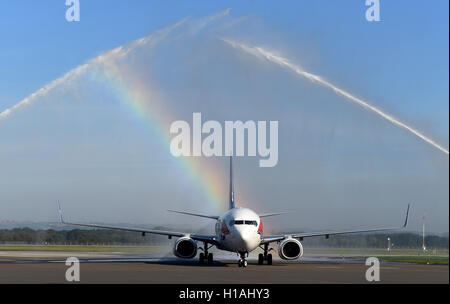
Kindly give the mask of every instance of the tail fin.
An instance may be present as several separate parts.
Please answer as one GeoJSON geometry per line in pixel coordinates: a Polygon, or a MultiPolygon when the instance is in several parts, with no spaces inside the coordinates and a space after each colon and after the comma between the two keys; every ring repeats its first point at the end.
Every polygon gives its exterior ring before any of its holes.
{"type": "Polygon", "coordinates": [[[232,160],[232,156],[230,156],[230,181],[229,198],[229,209],[233,209],[235,208],[234,193],[233,176],[233,169],[232,160]]]}

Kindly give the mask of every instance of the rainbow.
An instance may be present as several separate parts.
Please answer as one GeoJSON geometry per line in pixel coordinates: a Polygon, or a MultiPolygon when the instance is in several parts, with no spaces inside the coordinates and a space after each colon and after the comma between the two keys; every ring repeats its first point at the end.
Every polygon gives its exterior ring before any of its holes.
{"type": "MultiPolygon", "coordinates": [[[[157,90],[153,88],[147,83],[145,83],[131,71],[128,66],[110,61],[103,62],[103,75],[109,86],[118,97],[120,101],[127,105],[135,115],[147,124],[163,146],[169,148],[171,139],[168,135],[168,128],[173,120],[169,117],[173,117],[158,95],[157,90]]],[[[181,170],[188,178],[196,183],[206,199],[218,212],[224,209],[226,200],[226,196],[222,195],[220,189],[225,185],[221,185],[225,179],[218,178],[218,176],[211,174],[214,170],[206,168],[194,157],[177,157],[176,160],[181,170]]]]}

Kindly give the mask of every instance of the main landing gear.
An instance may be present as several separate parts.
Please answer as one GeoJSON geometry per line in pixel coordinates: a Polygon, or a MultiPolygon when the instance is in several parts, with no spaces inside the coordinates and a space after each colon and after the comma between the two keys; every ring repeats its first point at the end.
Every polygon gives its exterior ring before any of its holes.
{"type": "Polygon", "coordinates": [[[264,262],[266,260],[268,265],[272,265],[272,254],[268,254],[269,251],[271,250],[273,250],[268,248],[268,244],[264,244],[264,249],[263,247],[264,253],[265,254],[260,253],[258,256],[258,265],[262,265],[264,262]]]}
{"type": "Polygon", "coordinates": [[[247,267],[248,265],[248,263],[246,259],[245,260],[246,255],[246,253],[248,257],[248,253],[242,252],[238,253],[240,254],[240,258],[238,262],[238,266],[241,267],[247,267]]]}
{"type": "Polygon", "coordinates": [[[205,241],[203,249],[202,247],[198,248],[204,251],[199,254],[199,263],[203,265],[206,259],[208,264],[213,264],[213,255],[212,253],[208,253],[209,248],[210,248],[214,245],[212,245],[209,247],[208,248],[208,244],[205,241]]]}

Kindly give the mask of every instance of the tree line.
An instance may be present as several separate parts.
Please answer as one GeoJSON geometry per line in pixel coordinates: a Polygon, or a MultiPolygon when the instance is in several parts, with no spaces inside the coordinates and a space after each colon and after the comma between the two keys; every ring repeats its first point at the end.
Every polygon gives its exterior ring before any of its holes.
{"type": "Polygon", "coordinates": [[[140,233],[123,231],[107,230],[96,229],[92,230],[83,229],[63,230],[55,230],[51,229],[41,230],[36,230],[29,228],[14,228],[16,229],[0,230],[0,243],[3,244],[19,243],[24,244],[37,244],[60,245],[132,245],[145,245],[166,243],[167,237],[147,234],[143,237],[140,233]]]}
{"type": "MultiPolygon", "coordinates": [[[[11,243],[34,244],[65,245],[87,245],[91,244],[110,245],[141,245],[164,244],[170,242],[167,237],[163,236],[148,234],[143,237],[140,233],[123,231],[95,229],[91,229],[55,230],[51,229],[41,230],[36,230],[28,228],[14,228],[16,229],[0,230],[0,244],[6,244],[11,243]]],[[[386,248],[388,244],[387,238],[389,237],[394,248],[421,248],[422,244],[422,236],[418,233],[404,233],[382,234],[367,234],[330,236],[329,240],[323,237],[305,238],[302,243],[307,246],[312,247],[330,247],[353,248],[386,248]]],[[[435,235],[430,235],[426,237],[426,247],[429,249],[449,249],[449,238],[435,235]]],[[[155,229],[163,230],[167,230],[167,227],[155,227],[155,229]]]]}
{"type": "MultiPolygon", "coordinates": [[[[304,244],[311,247],[329,247],[352,248],[388,248],[388,238],[390,238],[391,248],[422,248],[422,235],[414,233],[402,232],[404,233],[380,234],[370,234],[348,235],[342,235],[332,236],[328,239],[322,238],[309,238],[304,240],[304,244]]],[[[426,248],[431,249],[449,249],[449,238],[433,235],[427,235],[425,239],[426,248]]]]}

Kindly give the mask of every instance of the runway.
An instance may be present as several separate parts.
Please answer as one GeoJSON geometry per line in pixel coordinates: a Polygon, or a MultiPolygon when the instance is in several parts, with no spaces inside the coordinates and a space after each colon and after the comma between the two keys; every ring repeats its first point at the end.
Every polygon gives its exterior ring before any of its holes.
{"type": "MultiPolygon", "coordinates": [[[[365,278],[365,274],[368,268],[363,261],[359,261],[348,263],[337,260],[288,262],[274,261],[274,265],[257,265],[256,261],[251,260],[247,268],[239,268],[234,260],[217,261],[210,265],[199,265],[197,261],[184,261],[173,258],[154,259],[134,257],[136,258],[92,259],[80,259],[80,283],[90,284],[103,283],[121,283],[130,284],[134,283],[155,284],[161,283],[196,284],[261,284],[265,283],[288,284],[339,284],[368,283],[365,278]]],[[[10,260],[2,259],[0,263],[0,284],[20,283],[36,284],[53,283],[66,283],[65,274],[68,268],[62,260],[38,260],[34,259],[22,260],[14,259],[10,260]]],[[[449,284],[449,266],[388,263],[382,263],[380,271],[380,283],[390,284],[405,283],[428,283],[449,284]]]]}

